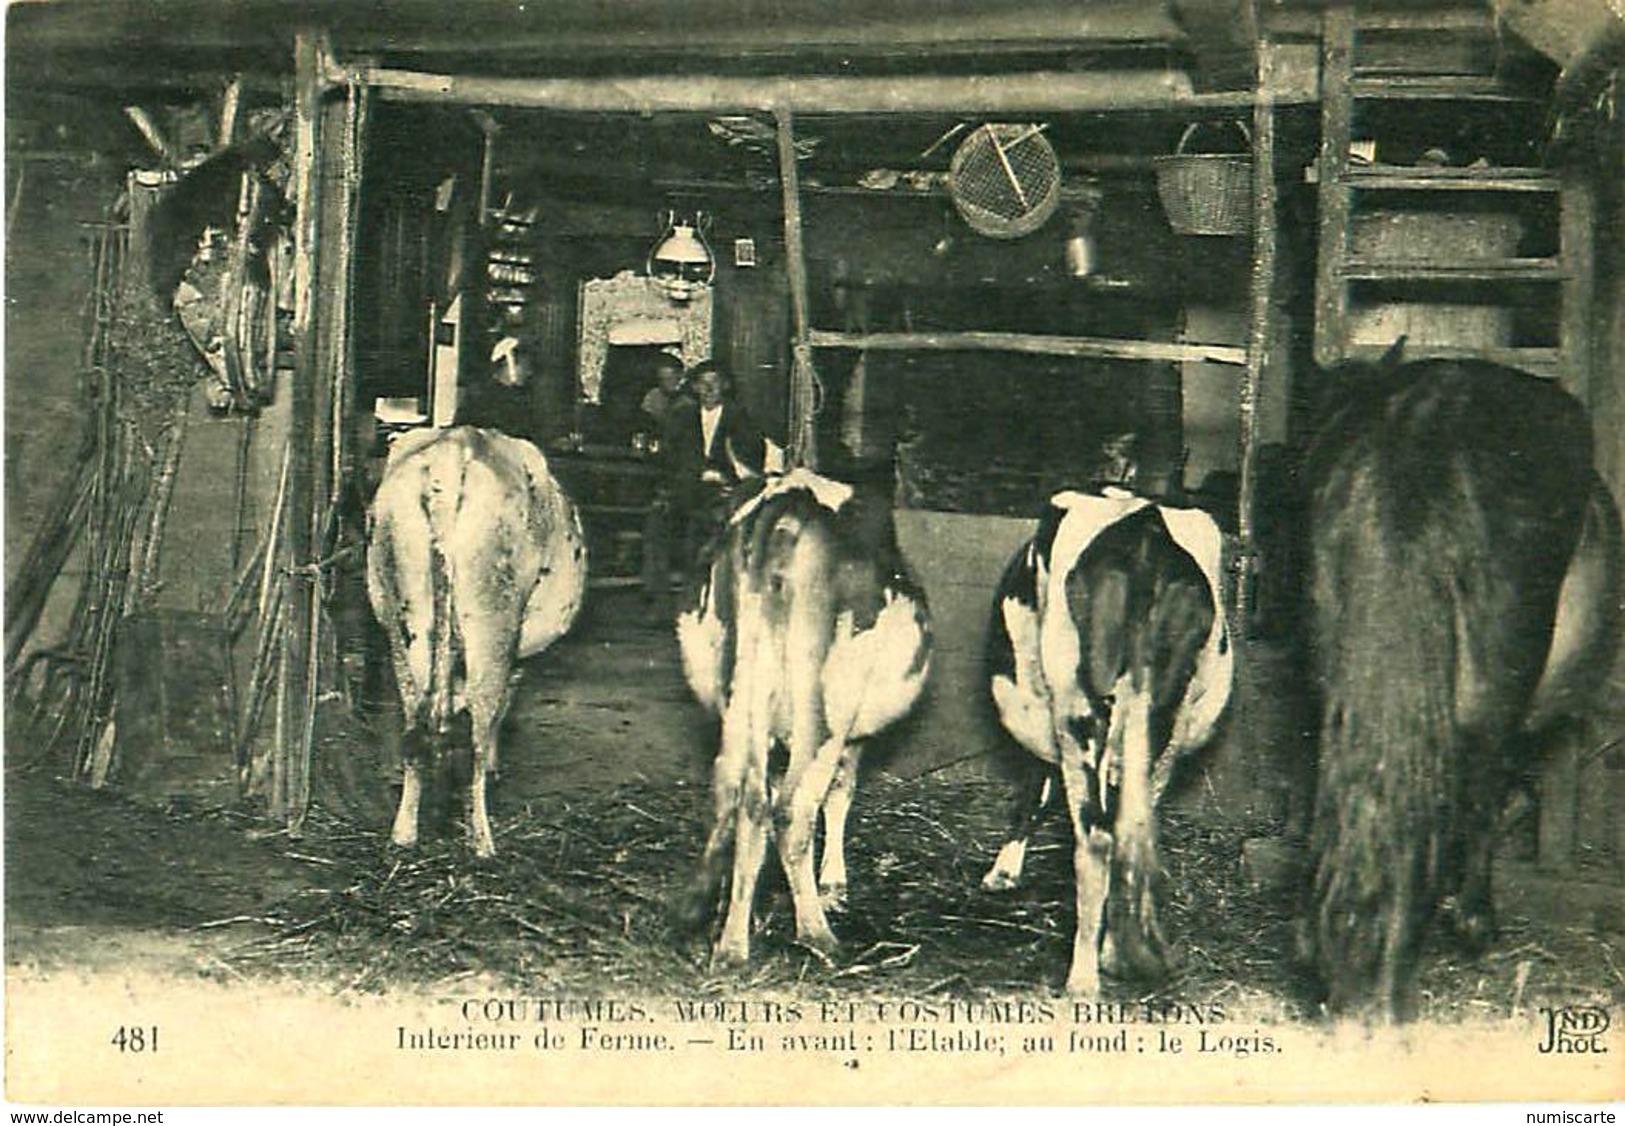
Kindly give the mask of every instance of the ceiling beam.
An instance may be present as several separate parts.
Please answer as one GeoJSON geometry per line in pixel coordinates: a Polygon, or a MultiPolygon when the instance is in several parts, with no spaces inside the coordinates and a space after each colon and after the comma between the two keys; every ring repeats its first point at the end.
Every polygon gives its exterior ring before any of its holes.
{"type": "Polygon", "coordinates": [[[862,77],[641,76],[621,78],[519,78],[440,74],[371,66],[336,67],[327,75],[334,86],[354,81],[373,88],[383,100],[435,104],[484,105],[575,112],[670,112],[723,113],[784,107],[808,113],[1036,113],[1251,107],[1253,93],[1197,94],[1183,72],[1167,70],[1100,72],[1049,71],[999,75],[862,77]]]}

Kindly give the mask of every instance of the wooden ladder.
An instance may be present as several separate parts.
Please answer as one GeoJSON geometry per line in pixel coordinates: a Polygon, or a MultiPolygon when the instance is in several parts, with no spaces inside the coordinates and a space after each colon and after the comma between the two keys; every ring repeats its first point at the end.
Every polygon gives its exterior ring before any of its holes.
{"type": "Polygon", "coordinates": [[[1442,36],[1487,32],[1487,15],[1453,10],[1427,12],[1361,11],[1348,4],[1328,8],[1323,16],[1321,144],[1317,166],[1319,215],[1314,357],[1321,366],[1378,358],[1390,344],[1355,340],[1352,291],[1363,283],[1384,283],[1400,294],[1446,282],[1491,307],[1507,303],[1510,285],[1531,290],[1557,303],[1555,343],[1490,345],[1480,341],[1412,343],[1404,351],[1407,358],[1448,355],[1488,359],[1560,380],[1584,399],[1590,360],[1586,327],[1592,294],[1592,203],[1588,184],[1543,167],[1427,167],[1380,163],[1357,163],[1351,156],[1361,104],[1375,101],[1528,103],[1529,98],[1507,88],[1495,75],[1397,73],[1363,65],[1357,56],[1362,33],[1400,30],[1442,36]],[[1356,252],[1354,235],[1362,208],[1381,210],[1385,201],[1437,201],[1438,212],[1499,195],[1513,206],[1556,207],[1557,248],[1552,254],[1527,256],[1462,253],[1373,254],[1356,252]]]}

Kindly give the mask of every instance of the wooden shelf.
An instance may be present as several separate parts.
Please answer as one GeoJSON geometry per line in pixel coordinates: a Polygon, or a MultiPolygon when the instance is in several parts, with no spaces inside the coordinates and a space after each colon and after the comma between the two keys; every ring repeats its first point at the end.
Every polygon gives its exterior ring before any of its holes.
{"type": "Polygon", "coordinates": [[[1357,135],[1383,143],[1387,132],[1405,136],[1405,115],[1418,113],[1423,103],[1459,103],[1453,109],[1486,119],[1542,104],[1547,95],[1520,81],[1465,69],[1493,56],[1475,23],[1484,13],[1449,17],[1455,39],[1425,57],[1406,51],[1404,38],[1367,35],[1374,19],[1393,24],[1382,29],[1409,35],[1427,24],[1428,14],[1384,8],[1380,13],[1358,11],[1350,0],[1336,0],[1323,10],[1321,22],[1321,144],[1312,182],[1317,184],[1318,219],[1314,355],[1320,365],[1379,360],[1391,343],[1375,339],[1382,328],[1455,343],[1431,347],[1408,343],[1404,358],[1474,358],[1580,383],[1589,369],[1592,211],[1584,185],[1552,169],[1532,166],[1421,167],[1354,163],[1350,150],[1357,135]],[[1412,239],[1405,224],[1361,223],[1396,208],[1406,219],[1474,213],[1479,202],[1510,210],[1542,232],[1555,225],[1557,246],[1541,245],[1539,255],[1520,257],[1510,242],[1492,249],[1464,235],[1466,258],[1450,253],[1443,225],[1435,234],[1420,220],[1414,228],[1428,236],[1412,239]],[[1555,322],[1554,338],[1539,347],[1507,347],[1502,329],[1526,308],[1555,322]],[[1483,306],[1493,317],[1456,316],[1457,302],[1483,306]],[[1372,112],[1355,132],[1362,101],[1372,112]],[[1432,194],[1424,201],[1400,193],[1432,194]]]}
{"type": "Polygon", "coordinates": [[[1546,169],[1531,167],[1451,168],[1425,168],[1378,164],[1349,167],[1341,180],[1345,185],[1362,190],[1518,192],[1556,193],[1562,188],[1559,178],[1546,169]]]}
{"type": "Polygon", "coordinates": [[[1558,258],[1503,258],[1451,261],[1432,259],[1377,259],[1350,255],[1338,265],[1337,272],[1345,280],[1370,281],[1560,281],[1569,276],[1558,258]]]}
{"type": "Polygon", "coordinates": [[[1247,348],[1238,345],[1185,343],[985,331],[937,332],[877,332],[859,333],[813,330],[807,335],[813,347],[897,351],[941,351],[945,350],[996,351],[1121,360],[1172,362],[1209,362],[1243,366],[1247,361],[1247,348]]]}

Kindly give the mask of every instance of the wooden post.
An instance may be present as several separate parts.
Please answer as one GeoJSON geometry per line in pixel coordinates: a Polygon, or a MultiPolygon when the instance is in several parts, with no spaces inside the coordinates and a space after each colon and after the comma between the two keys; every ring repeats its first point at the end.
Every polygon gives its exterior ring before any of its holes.
{"type": "Polygon", "coordinates": [[[1355,29],[1353,10],[1346,5],[1327,9],[1322,21],[1322,113],[1318,174],[1319,230],[1314,337],[1316,363],[1331,367],[1345,358],[1347,348],[1348,289],[1341,272],[1351,219],[1352,197],[1346,179],[1353,122],[1352,72],[1355,29]]]}
{"type": "Polygon", "coordinates": [[[1275,154],[1275,112],[1271,101],[1273,86],[1273,53],[1267,41],[1261,39],[1254,52],[1257,60],[1257,98],[1253,110],[1252,253],[1250,280],[1250,315],[1246,364],[1240,381],[1238,534],[1242,540],[1236,588],[1236,613],[1238,628],[1246,633],[1250,624],[1255,570],[1254,511],[1257,491],[1256,466],[1259,431],[1258,415],[1263,383],[1270,370],[1270,352],[1276,338],[1274,293],[1278,242],[1275,154]]]}
{"type": "MultiPolygon", "coordinates": [[[[475,120],[481,130],[482,136],[481,170],[480,174],[478,208],[478,223],[482,229],[489,228],[494,176],[496,144],[500,126],[489,114],[479,111],[474,114],[475,120]]],[[[353,81],[349,88],[353,91],[366,89],[353,81]]]]}
{"type": "Polygon", "coordinates": [[[279,712],[276,735],[277,784],[273,787],[271,814],[294,828],[301,823],[308,804],[308,764],[302,761],[307,712],[314,687],[311,672],[313,622],[319,610],[315,574],[311,571],[318,509],[313,438],[325,429],[325,420],[317,411],[319,355],[316,338],[315,289],[320,257],[319,174],[318,166],[321,101],[320,47],[314,33],[303,29],[295,35],[295,144],[293,183],[296,204],[293,339],[295,363],[289,390],[290,432],[294,446],[288,478],[285,561],[290,570],[279,682],[279,712]]]}
{"type": "Polygon", "coordinates": [[[792,311],[792,361],[790,377],[789,443],[788,458],[791,466],[817,467],[815,414],[817,378],[810,335],[807,265],[804,245],[799,180],[791,111],[785,105],[775,108],[783,206],[787,269],[792,311]]]}
{"type": "Polygon", "coordinates": [[[339,141],[332,147],[333,175],[338,187],[324,221],[332,223],[331,235],[326,238],[324,267],[333,267],[322,275],[321,286],[325,320],[322,326],[326,342],[323,352],[331,394],[331,435],[327,499],[330,509],[338,504],[344,480],[354,469],[350,448],[350,417],[355,405],[355,377],[353,317],[355,266],[363,160],[370,109],[370,94],[365,87],[352,83],[346,88],[343,102],[334,106],[328,118],[335,123],[339,141]]]}
{"type": "Polygon", "coordinates": [[[1564,279],[1561,285],[1560,337],[1559,342],[1560,360],[1559,370],[1562,386],[1589,407],[1595,407],[1592,397],[1591,333],[1598,322],[1593,306],[1594,284],[1593,242],[1596,232],[1592,190],[1584,175],[1571,171],[1563,176],[1560,197],[1560,255],[1564,279]]]}
{"type": "Polygon", "coordinates": [[[215,146],[217,151],[230,147],[234,143],[242,90],[242,79],[238,75],[228,83],[223,92],[215,146]]]}

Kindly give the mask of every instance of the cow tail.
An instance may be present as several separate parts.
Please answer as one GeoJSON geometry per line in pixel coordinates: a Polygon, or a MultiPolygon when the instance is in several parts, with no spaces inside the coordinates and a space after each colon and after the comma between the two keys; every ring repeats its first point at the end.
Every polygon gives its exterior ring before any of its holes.
{"type": "Polygon", "coordinates": [[[1315,659],[1324,694],[1320,730],[1320,776],[1311,839],[1314,872],[1307,938],[1333,1011],[1373,1008],[1384,1016],[1401,1017],[1423,929],[1437,901],[1440,866],[1458,831],[1454,799],[1462,752],[1454,722],[1456,589],[1425,541],[1400,533],[1372,471],[1345,465],[1315,513],[1312,608],[1317,642],[1315,659]]]}
{"type": "Polygon", "coordinates": [[[431,480],[425,498],[431,532],[430,543],[430,572],[433,597],[430,656],[430,684],[429,688],[430,732],[438,736],[447,732],[453,712],[456,642],[456,624],[452,596],[456,581],[445,547],[446,538],[457,534],[458,520],[463,504],[469,454],[465,450],[457,462],[455,478],[449,482],[438,478],[431,480]]]}

